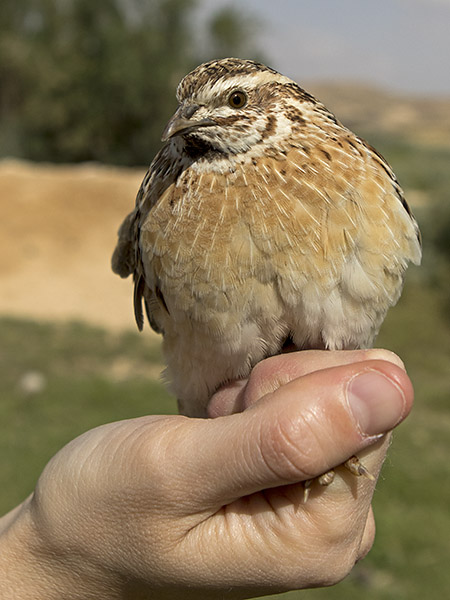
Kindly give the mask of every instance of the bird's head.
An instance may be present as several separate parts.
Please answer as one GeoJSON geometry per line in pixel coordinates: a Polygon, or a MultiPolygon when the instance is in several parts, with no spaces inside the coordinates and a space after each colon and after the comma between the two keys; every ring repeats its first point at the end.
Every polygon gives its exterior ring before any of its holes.
{"type": "Polygon", "coordinates": [[[230,58],[208,62],[201,65],[184,77],[177,88],[178,109],[168,123],[162,137],[163,142],[178,136],[183,138],[187,147],[202,145],[207,148],[229,155],[235,155],[247,151],[264,140],[288,134],[295,119],[295,106],[311,100],[310,96],[291,80],[272,69],[254,61],[230,58]]]}

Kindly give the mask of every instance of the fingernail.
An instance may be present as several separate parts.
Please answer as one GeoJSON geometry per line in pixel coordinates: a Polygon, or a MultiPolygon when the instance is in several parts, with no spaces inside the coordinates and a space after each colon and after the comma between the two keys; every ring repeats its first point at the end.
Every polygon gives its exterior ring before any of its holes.
{"type": "Polygon", "coordinates": [[[349,383],[347,390],[347,398],[354,416],[363,435],[374,435],[384,433],[395,427],[402,418],[405,410],[405,398],[400,388],[390,379],[378,371],[367,371],[354,377],[349,383]]]}

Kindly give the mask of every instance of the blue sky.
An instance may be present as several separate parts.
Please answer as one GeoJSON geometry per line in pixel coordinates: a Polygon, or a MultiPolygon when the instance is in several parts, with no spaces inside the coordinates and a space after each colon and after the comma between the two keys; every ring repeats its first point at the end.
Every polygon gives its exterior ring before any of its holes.
{"type": "Polygon", "coordinates": [[[208,13],[221,6],[233,4],[239,9],[258,16],[266,24],[259,41],[274,67],[300,82],[316,80],[335,80],[362,81],[396,91],[413,93],[420,95],[450,94],[450,0],[245,0],[205,0],[201,12],[208,13]]]}

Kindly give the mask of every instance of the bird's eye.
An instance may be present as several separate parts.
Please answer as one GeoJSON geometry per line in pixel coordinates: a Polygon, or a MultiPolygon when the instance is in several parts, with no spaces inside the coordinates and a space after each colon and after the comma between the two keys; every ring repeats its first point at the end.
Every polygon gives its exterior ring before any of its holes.
{"type": "Polygon", "coordinates": [[[242,91],[233,91],[229,97],[228,102],[229,106],[233,108],[238,108],[236,109],[242,108],[246,105],[247,101],[247,95],[242,91]]]}

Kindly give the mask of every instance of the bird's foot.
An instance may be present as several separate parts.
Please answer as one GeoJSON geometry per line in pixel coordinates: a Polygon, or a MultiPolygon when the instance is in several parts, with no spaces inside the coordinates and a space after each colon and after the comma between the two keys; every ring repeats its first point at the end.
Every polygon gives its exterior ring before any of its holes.
{"type": "MultiPolygon", "coordinates": [[[[354,475],[358,477],[362,476],[372,481],[376,479],[365,466],[360,461],[357,456],[352,456],[342,465],[354,475]]],[[[335,471],[332,469],[315,479],[309,479],[304,482],[304,504],[308,499],[312,486],[315,481],[322,486],[329,486],[333,481],[335,477],[335,471]]]]}

